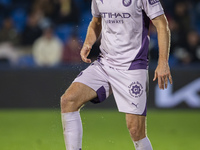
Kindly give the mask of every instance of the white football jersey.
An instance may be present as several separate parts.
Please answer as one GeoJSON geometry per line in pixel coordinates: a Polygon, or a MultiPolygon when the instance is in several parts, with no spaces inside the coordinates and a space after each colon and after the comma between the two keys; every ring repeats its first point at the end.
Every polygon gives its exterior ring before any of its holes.
{"type": "Polygon", "coordinates": [[[100,48],[101,52],[99,59],[101,63],[117,69],[127,70],[144,69],[148,69],[148,57],[149,35],[149,27],[150,19],[153,19],[158,16],[164,14],[163,9],[159,0],[92,0],[92,15],[95,17],[102,17],[102,36],[100,48]]]}

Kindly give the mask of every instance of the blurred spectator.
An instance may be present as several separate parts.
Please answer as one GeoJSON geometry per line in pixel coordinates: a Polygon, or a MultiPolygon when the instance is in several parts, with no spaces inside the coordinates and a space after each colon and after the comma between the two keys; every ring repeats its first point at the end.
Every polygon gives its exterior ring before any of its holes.
{"type": "Polygon", "coordinates": [[[76,5],[74,1],[72,0],[59,0],[60,4],[60,8],[59,12],[56,12],[58,13],[54,15],[57,17],[54,18],[54,22],[57,24],[62,24],[69,23],[78,24],[79,22],[79,10],[76,5]]]}
{"type": "Polygon", "coordinates": [[[38,66],[43,66],[50,67],[58,65],[61,61],[62,52],[63,50],[63,46],[61,42],[58,38],[54,36],[52,27],[49,27],[44,30],[42,37],[41,37],[34,42],[33,47],[33,56],[35,61],[38,66]]]}
{"type": "Polygon", "coordinates": [[[60,4],[58,0],[35,0],[33,5],[32,7],[33,11],[38,11],[38,10],[43,12],[43,14],[47,17],[52,18],[52,16],[56,15],[53,13],[57,12],[58,8],[59,8],[60,4]]]}
{"type": "Polygon", "coordinates": [[[191,26],[190,24],[191,20],[189,12],[189,8],[187,4],[188,4],[187,2],[183,1],[178,1],[175,5],[175,12],[174,16],[175,20],[176,20],[183,30],[184,32],[188,32],[190,30],[191,26]]]}
{"type": "Polygon", "coordinates": [[[179,39],[180,37],[179,41],[184,42],[186,41],[186,36],[189,31],[191,28],[191,19],[189,11],[189,6],[188,8],[187,2],[183,1],[179,1],[175,4],[175,8],[174,19],[177,23],[177,24],[179,31],[179,36],[180,34],[179,39]]]}
{"type": "Polygon", "coordinates": [[[1,63],[2,61],[9,64],[16,64],[18,59],[18,54],[16,50],[16,46],[19,42],[19,36],[16,30],[13,25],[13,21],[12,18],[8,17],[4,19],[2,28],[0,30],[0,59],[1,63]]]}
{"type": "Polygon", "coordinates": [[[44,18],[47,18],[51,20],[52,22],[55,17],[56,19],[56,14],[58,14],[60,7],[60,2],[57,0],[35,0],[33,4],[32,9],[33,12],[37,12],[41,14],[44,18]]]}
{"type": "Polygon", "coordinates": [[[199,34],[195,31],[190,31],[187,36],[187,43],[186,48],[187,50],[190,54],[191,58],[191,62],[200,62],[200,39],[199,34]]]}
{"type": "Polygon", "coordinates": [[[76,35],[77,34],[73,34],[66,43],[64,47],[63,58],[63,63],[80,63],[81,61],[80,52],[82,45],[82,44],[79,39],[76,35]]]}
{"type": "Polygon", "coordinates": [[[169,26],[171,33],[171,53],[173,53],[174,48],[183,44],[180,43],[184,42],[180,40],[182,39],[180,34],[181,30],[180,31],[180,26],[176,20],[172,18],[170,18],[169,21],[169,26]]]}
{"type": "Polygon", "coordinates": [[[79,22],[79,11],[77,7],[75,2],[72,0],[36,0],[33,6],[33,11],[40,11],[44,16],[45,17],[49,19],[53,22],[58,25],[61,24],[71,23],[78,24],[79,22]]]}
{"type": "Polygon", "coordinates": [[[0,45],[0,63],[2,63],[6,65],[16,65],[18,61],[19,56],[16,50],[17,49],[10,44],[8,43],[3,43],[1,44],[0,45]]]}
{"type": "Polygon", "coordinates": [[[2,28],[0,30],[0,43],[7,42],[13,45],[15,45],[19,43],[19,36],[16,29],[15,28],[13,24],[13,22],[12,18],[8,17],[4,19],[2,28]]]}
{"type": "Polygon", "coordinates": [[[190,31],[187,36],[187,43],[186,41],[185,46],[175,48],[175,53],[174,51],[175,56],[179,59],[180,62],[184,64],[195,63],[200,62],[200,39],[198,33],[195,31],[190,31]]]}
{"type": "Polygon", "coordinates": [[[35,12],[34,12],[32,13],[28,16],[28,18],[27,23],[24,30],[22,34],[22,42],[21,40],[22,44],[21,42],[22,45],[31,47],[33,43],[34,43],[36,39],[40,37],[42,35],[42,31],[40,27],[39,26],[40,14],[39,14],[35,12]]]}

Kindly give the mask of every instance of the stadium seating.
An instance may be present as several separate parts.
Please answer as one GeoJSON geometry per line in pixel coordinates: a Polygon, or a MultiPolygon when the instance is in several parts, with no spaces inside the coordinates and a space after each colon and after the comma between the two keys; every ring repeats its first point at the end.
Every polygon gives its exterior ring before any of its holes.
{"type": "Polygon", "coordinates": [[[15,26],[18,32],[24,31],[23,30],[24,28],[26,23],[27,15],[25,10],[23,9],[15,9],[14,11],[13,9],[12,15],[11,15],[13,19],[14,23],[15,26]]]}
{"type": "Polygon", "coordinates": [[[55,33],[58,37],[59,38],[60,38],[62,42],[67,42],[65,41],[69,38],[73,31],[74,27],[74,25],[68,24],[65,24],[61,25],[57,27],[56,26],[55,33]]]}

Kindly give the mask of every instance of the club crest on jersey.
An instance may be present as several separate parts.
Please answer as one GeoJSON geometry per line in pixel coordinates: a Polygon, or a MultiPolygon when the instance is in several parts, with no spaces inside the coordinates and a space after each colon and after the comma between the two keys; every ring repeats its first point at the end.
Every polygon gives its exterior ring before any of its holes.
{"type": "Polygon", "coordinates": [[[148,0],[149,2],[149,4],[153,5],[161,1],[157,0],[148,0]]]}
{"type": "Polygon", "coordinates": [[[143,87],[137,80],[136,82],[132,82],[128,88],[129,88],[129,91],[130,95],[134,97],[135,98],[139,98],[143,93],[143,87]]]}
{"type": "Polygon", "coordinates": [[[122,1],[124,6],[127,7],[131,5],[132,1],[133,0],[124,0],[122,1]]]}

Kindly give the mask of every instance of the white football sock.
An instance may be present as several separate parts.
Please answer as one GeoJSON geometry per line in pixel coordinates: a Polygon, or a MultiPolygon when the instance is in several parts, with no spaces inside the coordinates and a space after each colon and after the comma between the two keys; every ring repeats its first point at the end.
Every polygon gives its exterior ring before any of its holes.
{"type": "Polygon", "coordinates": [[[75,111],[77,112],[62,113],[62,121],[64,133],[64,137],[66,148],[68,150],[81,150],[82,146],[82,136],[83,132],[81,119],[79,111],[75,111]]]}
{"type": "Polygon", "coordinates": [[[149,140],[148,137],[146,137],[138,141],[134,141],[135,149],[138,150],[153,150],[153,149],[149,140]]]}

